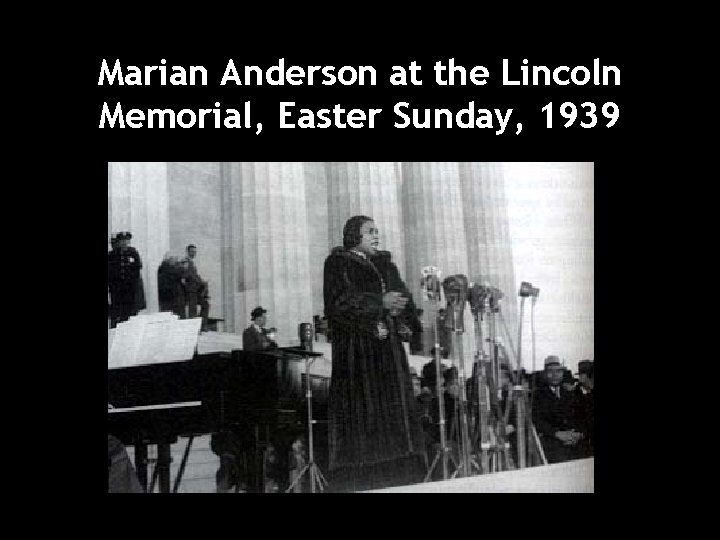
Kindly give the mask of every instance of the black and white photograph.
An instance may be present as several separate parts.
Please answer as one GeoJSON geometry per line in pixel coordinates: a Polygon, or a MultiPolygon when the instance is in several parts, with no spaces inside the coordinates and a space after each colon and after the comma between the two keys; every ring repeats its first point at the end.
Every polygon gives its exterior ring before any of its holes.
{"type": "Polygon", "coordinates": [[[595,163],[542,161],[450,162],[421,161],[107,162],[108,493],[594,493],[595,163]]]}

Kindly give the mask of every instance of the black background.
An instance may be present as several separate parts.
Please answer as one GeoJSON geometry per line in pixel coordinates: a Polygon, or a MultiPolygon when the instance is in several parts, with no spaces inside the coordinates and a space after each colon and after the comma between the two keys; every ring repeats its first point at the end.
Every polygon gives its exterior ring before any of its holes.
{"type": "MultiPolygon", "coordinates": [[[[74,437],[85,448],[76,486],[83,494],[102,493],[105,489],[101,450],[104,418],[102,414],[107,286],[102,269],[106,255],[107,161],[595,161],[595,344],[600,384],[597,412],[596,493],[616,491],[629,467],[627,449],[610,442],[635,436],[634,422],[626,422],[629,399],[611,400],[625,389],[611,370],[619,369],[617,354],[631,337],[622,331],[637,321],[618,321],[615,297],[604,291],[621,291],[641,254],[635,242],[639,175],[633,158],[643,132],[638,92],[643,69],[624,40],[606,34],[554,34],[554,40],[548,40],[549,31],[521,41],[507,37],[465,35],[462,40],[437,36],[417,29],[414,39],[379,40],[371,29],[325,39],[317,28],[314,39],[262,40],[241,34],[227,43],[203,43],[192,38],[151,45],[98,39],[77,53],[66,76],[71,80],[72,128],[59,143],[66,157],[77,163],[60,189],[63,203],[59,218],[74,234],[71,268],[67,269],[77,318],[60,317],[58,324],[62,336],[81,336],[63,392],[78,414],[74,437]],[[213,108],[213,102],[242,111],[244,101],[252,101],[252,121],[263,123],[263,131],[224,128],[156,129],[98,129],[102,102],[122,102],[124,110],[156,108],[213,108]],[[283,57],[288,65],[374,65],[378,74],[378,86],[218,86],[229,58],[233,58],[240,74],[245,64],[268,68],[283,57]],[[493,129],[396,129],[392,109],[397,101],[408,101],[413,108],[448,108],[456,112],[474,100],[476,108],[514,109],[507,131],[496,136],[493,129]],[[621,70],[621,86],[501,86],[501,62],[506,57],[517,70],[523,59],[552,68],[561,65],[591,67],[594,57],[621,70]],[[97,84],[103,58],[112,66],[117,57],[125,65],[158,65],[163,57],[169,65],[204,65],[208,71],[208,86],[101,86],[97,84]],[[295,101],[298,108],[331,108],[338,103],[348,108],[383,108],[375,129],[279,129],[279,101],[295,101]],[[565,127],[557,115],[552,129],[545,129],[545,114],[539,110],[551,100],[556,106],[565,101],[596,103],[598,111],[607,100],[618,104],[621,119],[610,129],[600,114],[595,128],[565,127]],[[491,71],[487,86],[439,86],[434,83],[433,63],[451,58],[468,69],[481,64],[491,71]],[[414,59],[422,68],[423,86],[392,87],[388,81],[394,65],[408,66],[414,59]],[[515,136],[515,122],[523,122],[522,134],[515,136]]],[[[576,504],[563,503],[563,520],[594,502],[586,500],[576,504]]],[[[304,498],[308,511],[318,506],[304,498]]],[[[441,511],[447,523],[452,508],[441,511]]],[[[415,504],[413,522],[421,518],[415,504]]],[[[491,505],[501,510],[505,503],[491,505]]],[[[527,512],[536,505],[524,505],[527,512]]]]}

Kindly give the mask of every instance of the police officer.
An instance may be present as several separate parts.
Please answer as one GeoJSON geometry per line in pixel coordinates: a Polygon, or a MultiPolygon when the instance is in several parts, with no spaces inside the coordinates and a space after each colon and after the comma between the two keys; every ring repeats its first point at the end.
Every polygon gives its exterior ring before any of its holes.
{"type": "Polygon", "coordinates": [[[139,255],[136,249],[130,246],[131,232],[120,232],[111,241],[112,249],[108,254],[108,282],[111,304],[110,308],[111,328],[115,328],[117,324],[127,320],[146,307],[144,288],[141,275],[142,263],[139,255]]]}

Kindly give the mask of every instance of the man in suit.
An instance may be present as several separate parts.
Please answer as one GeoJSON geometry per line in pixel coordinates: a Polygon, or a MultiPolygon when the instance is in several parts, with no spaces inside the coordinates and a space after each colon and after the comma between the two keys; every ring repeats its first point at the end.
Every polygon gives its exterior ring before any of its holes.
{"type": "Polygon", "coordinates": [[[579,457],[589,457],[594,455],[594,362],[590,360],[582,360],[578,366],[578,378],[580,383],[576,389],[578,422],[585,437],[580,443],[578,447],[579,457]]]}
{"type": "Polygon", "coordinates": [[[577,422],[576,399],[573,393],[568,392],[562,385],[564,369],[557,356],[548,356],[545,361],[545,381],[536,389],[533,401],[533,421],[541,441],[548,463],[555,463],[578,458],[577,446],[583,435],[577,422]]]}
{"type": "Polygon", "coordinates": [[[243,332],[243,350],[248,351],[259,351],[277,348],[277,344],[273,339],[274,329],[266,330],[265,327],[267,321],[266,316],[267,311],[258,305],[251,313],[252,324],[243,332]]]}
{"type": "MultiPolygon", "coordinates": [[[[216,474],[216,492],[225,493],[240,489],[243,485],[247,486],[251,479],[246,476],[250,473],[240,465],[245,461],[253,459],[255,441],[251,433],[240,429],[236,429],[215,433],[211,436],[211,449],[220,459],[220,466],[216,474]]],[[[259,351],[277,348],[277,344],[272,339],[272,329],[266,330],[266,310],[259,306],[251,312],[252,324],[243,333],[243,351],[259,351]]],[[[274,482],[268,482],[265,487],[272,485],[277,487],[278,467],[270,465],[266,474],[274,482]]],[[[268,461],[277,460],[272,445],[268,450],[268,461]]]]}

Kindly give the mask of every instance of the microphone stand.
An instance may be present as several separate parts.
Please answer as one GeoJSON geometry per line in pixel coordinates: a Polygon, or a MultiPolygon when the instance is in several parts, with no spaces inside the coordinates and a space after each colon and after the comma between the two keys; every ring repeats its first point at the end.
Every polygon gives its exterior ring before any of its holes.
{"type": "Polygon", "coordinates": [[[490,441],[489,424],[488,397],[486,394],[486,363],[482,333],[482,325],[481,321],[482,311],[478,310],[474,315],[474,320],[476,344],[477,349],[476,356],[476,372],[475,376],[476,398],[478,402],[476,432],[474,439],[479,442],[481,465],[482,471],[485,473],[489,472],[489,451],[491,447],[490,441]]]}
{"type": "Polygon", "coordinates": [[[453,474],[451,478],[455,478],[462,471],[465,476],[471,476],[473,466],[480,472],[480,469],[477,463],[471,455],[470,440],[469,435],[467,415],[467,399],[463,341],[464,326],[461,319],[463,316],[465,304],[465,299],[461,301],[452,302],[449,310],[452,314],[452,320],[454,341],[453,346],[453,355],[457,361],[458,365],[458,384],[459,386],[458,413],[459,418],[456,419],[460,424],[459,428],[460,432],[460,465],[453,474]]]}
{"type": "MultiPolygon", "coordinates": [[[[507,419],[512,401],[516,404],[518,467],[524,469],[527,465],[527,449],[533,448],[543,464],[547,464],[543,449],[536,431],[532,418],[529,414],[530,409],[527,390],[522,385],[520,379],[520,370],[518,370],[518,384],[513,387],[512,400],[509,400],[508,407],[506,411],[506,419],[507,419]]],[[[516,357],[518,366],[520,366],[520,357],[515,352],[510,334],[501,312],[498,307],[498,313],[512,353],[516,357]]],[[[521,318],[523,312],[521,302],[521,318]]],[[[520,323],[522,326],[522,317],[520,323]]]]}
{"type": "MultiPolygon", "coordinates": [[[[434,355],[436,379],[436,394],[438,402],[440,447],[437,452],[432,462],[424,479],[424,482],[430,482],[432,474],[440,459],[442,459],[443,480],[448,480],[448,463],[449,449],[447,443],[445,406],[443,388],[440,382],[442,375],[441,367],[439,331],[437,321],[437,309],[433,320],[433,328],[435,339],[434,355]]],[[[428,292],[427,299],[436,303],[436,307],[440,305],[441,299],[440,291],[436,289],[437,283],[433,280],[427,290],[428,292]]]]}
{"type": "MultiPolygon", "coordinates": [[[[502,389],[500,385],[500,362],[498,358],[498,349],[496,333],[495,314],[499,311],[488,297],[479,310],[476,318],[487,312],[487,322],[490,336],[488,340],[492,351],[489,356],[489,363],[485,362],[481,364],[484,383],[487,390],[485,397],[485,403],[489,402],[489,410],[485,408],[485,414],[488,419],[487,438],[481,446],[481,450],[485,448],[492,449],[491,460],[487,467],[483,465],[484,472],[496,472],[500,470],[514,470],[515,466],[511,455],[506,426],[506,420],[500,404],[502,397],[502,389]],[[494,419],[494,433],[490,424],[494,419]],[[494,437],[491,442],[490,437],[493,433],[494,437]]],[[[476,321],[480,331],[478,339],[482,339],[481,322],[476,321]]],[[[480,349],[482,355],[482,341],[480,349]]]]}
{"type": "Polygon", "coordinates": [[[310,375],[310,361],[308,352],[312,352],[312,337],[307,341],[302,338],[302,346],[305,353],[304,358],[306,385],[307,415],[308,431],[308,462],[297,475],[286,491],[286,494],[293,490],[307,472],[309,474],[311,485],[311,492],[316,493],[316,486],[322,493],[328,484],[314,458],[314,451],[313,428],[314,423],[312,411],[312,389],[310,375]]]}

